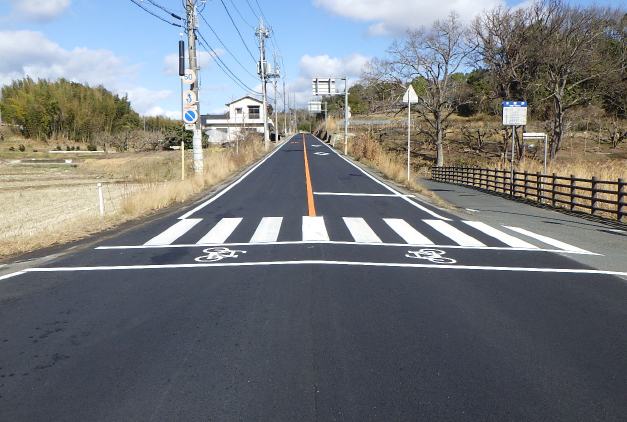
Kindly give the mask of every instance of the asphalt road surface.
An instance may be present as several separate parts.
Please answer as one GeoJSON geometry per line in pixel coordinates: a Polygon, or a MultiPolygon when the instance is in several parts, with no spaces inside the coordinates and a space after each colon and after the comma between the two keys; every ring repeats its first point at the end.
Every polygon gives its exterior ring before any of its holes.
{"type": "Polygon", "coordinates": [[[43,264],[0,277],[0,421],[626,421],[627,415],[627,272],[588,267],[570,257],[595,255],[584,239],[573,243],[526,227],[462,218],[390,187],[347,161],[313,136],[299,134],[285,142],[263,161],[215,195],[172,216],[148,222],[87,249],[78,249],[43,264]]]}

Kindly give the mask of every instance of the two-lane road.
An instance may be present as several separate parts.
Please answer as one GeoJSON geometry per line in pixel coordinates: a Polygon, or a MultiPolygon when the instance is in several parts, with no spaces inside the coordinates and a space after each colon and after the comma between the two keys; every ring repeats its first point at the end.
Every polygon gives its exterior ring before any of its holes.
{"type": "Polygon", "coordinates": [[[180,420],[253,421],[432,421],[621,421],[627,413],[627,286],[617,273],[585,268],[567,256],[594,253],[583,244],[574,245],[519,227],[463,220],[392,188],[359,169],[312,136],[298,134],[283,144],[245,175],[215,195],[176,216],[150,222],[86,250],[67,255],[43,267],[31,268],[0,279],[0,420],[54,421],[180,420]]]}

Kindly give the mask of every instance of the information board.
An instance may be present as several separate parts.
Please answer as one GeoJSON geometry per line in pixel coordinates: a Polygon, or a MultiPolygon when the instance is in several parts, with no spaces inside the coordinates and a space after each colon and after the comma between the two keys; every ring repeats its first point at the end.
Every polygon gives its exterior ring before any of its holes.
{"type": "Polygon", "coordinates": [[[527,102],[521,101],[507,101],[503,103],[503,125],[507,125],[518,126],[526,125],[527,107],[527,102]]]}

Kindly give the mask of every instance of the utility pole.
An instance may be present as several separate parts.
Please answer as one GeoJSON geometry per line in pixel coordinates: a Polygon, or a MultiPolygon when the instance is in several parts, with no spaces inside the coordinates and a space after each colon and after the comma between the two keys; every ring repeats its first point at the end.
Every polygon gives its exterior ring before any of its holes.
{"type": "Polygon", "coordinates": [[[255,35],[259,37],[260,41],[260,61],[258,67],[258,73],[261,79],[262,85],[263,108],[264,128],[264,145],[265,149],[269,149],[269,137],[267,115],[267,95],[266,90],[267,68],[267,63],[265,59],[265,38],[269,38],[269,33],[272,28],[264,28],[262,18],[260,18],[260,25],[255,31],[255,35]]]}
{"type": "Polygon", "coordinates": [[[345,81],[345,102],[344,135],[344,154],[347,155],[348,151],[348,120],[350,116],[350,113],[348,103],[348,77],[346,77],[342,79],[346,80],[345,81]]]}
{"type": "Polygon", "coordinates": [[[283,89],[284,109],[284,113],[283,111],[284,117],[284,124],[283,129],[286,135],[287,135],[288,132],[287,127],[286,101],[287,101],[286,95],[285,84],[285,77],[283,74],[282,78],[283,82],[283,89]]]}
{"type": "MultiPolygon", "coordinates": [[[[198,27],[198,20],[196,4],[196,0],[186,0],[186,11],[188,43],[189,68],[197,75],[199,70],[197,62],[196,37],[196,30],[198,27]]],[[[199,106],[199,101],[197,99],[196,110],[197,119],[194,124],[193,135],[193,160],[194,172],[197,174],[203,174],[203,168],[202,135],[201,126],[201,122],[199,106]]],[[[190,85],[190,90],[194,92],[196,99],[198,98],[199,86],[198,79],[190,85]]]]}
{"type": "Polygon", "coordinates": [[[274,108],[273,110],[275,118],[275,139],[278,143],[278,129],[277,94],[277,78],[281,76],[278,71],[277,58],[276,49],[273,54],[273,71],[274,101],[274,108]]]}

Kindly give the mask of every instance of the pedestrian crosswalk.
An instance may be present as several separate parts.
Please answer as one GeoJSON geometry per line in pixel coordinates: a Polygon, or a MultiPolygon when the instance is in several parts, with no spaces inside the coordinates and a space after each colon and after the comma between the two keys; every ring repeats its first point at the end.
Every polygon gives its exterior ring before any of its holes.
{"type": "Polygon", "coordinates": [[[416,220],[411,223],[399,218],[366,219],[361,217],[351,217],[333,218],[321,216],[305,216],[291,219],[291,223],[297,222],[300,224],[285,224],[285,218],[278,216],[260,218],[225,217],[215,223],[203,222],[203,219],[182,219],[161,233],[147,241],[143,245],[151,247],[186,244],[205,245],[333,242],[380,245],[448,246],[470,248],[510,248],[530,250],[556,250],[575,253],[591,253],[583,249],[521,228],[506,226],[492,226],[483,222],[462,220],[458,221],[448,221],[433,219],[416,220]]]}

